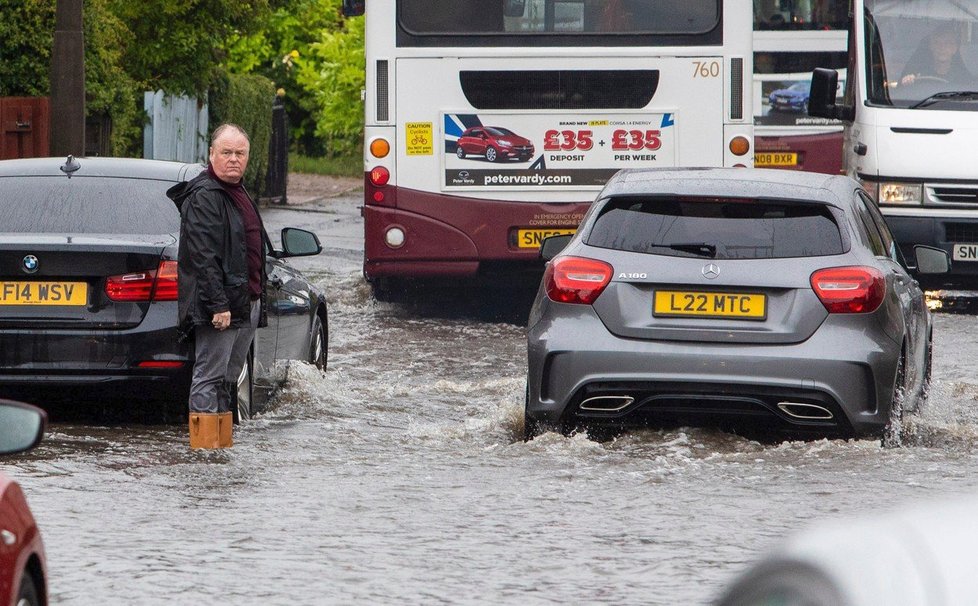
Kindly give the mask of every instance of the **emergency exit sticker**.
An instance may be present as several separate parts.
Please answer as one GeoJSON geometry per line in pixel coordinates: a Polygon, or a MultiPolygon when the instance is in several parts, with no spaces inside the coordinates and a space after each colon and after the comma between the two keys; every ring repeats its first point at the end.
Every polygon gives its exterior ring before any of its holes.
{"type": "Polygon", "coordinates": [[[433,155],[433,122],[407,122],[405,125],[406,152],[408,156],[417,155],[433,155]]]}

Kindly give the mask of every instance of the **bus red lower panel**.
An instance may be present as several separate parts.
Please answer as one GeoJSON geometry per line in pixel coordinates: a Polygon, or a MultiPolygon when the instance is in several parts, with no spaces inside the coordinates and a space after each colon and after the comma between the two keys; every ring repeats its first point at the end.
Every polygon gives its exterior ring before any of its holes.
{"type": "Polygon", "coordinates": [[[829,174],[843,174],[843,158],[842,153],[843,135],[841,131],[827,133],[778,136],[755,135],[755,167],[800,170],[829,174]]]}
{"type": "MultiPolygon", "coordinates": [[[[364,273],[369,278],[394,276],[409,277],[469,276],[479,273],[480,264],[492,262],[495,268],[507,262],[527,264],[538,260],[538,239],[556,233],[575,230],[591,202],[559,203],[520,202],[477,199],[392,187],[385,189],[388,199],[396,200],[396,207],[367,203],[364,208],[365,250],[364,273]],[[400,230],[393,238],[388,238],[391,229],[400,230]]],[[[372,195],[368,187],[367,201],[372,195]]]]}

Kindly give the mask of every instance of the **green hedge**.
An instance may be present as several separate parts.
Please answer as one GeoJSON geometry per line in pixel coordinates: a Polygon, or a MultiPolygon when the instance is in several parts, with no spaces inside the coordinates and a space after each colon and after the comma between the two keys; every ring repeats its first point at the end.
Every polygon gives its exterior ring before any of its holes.
{"type": "Polygon", "coordinates": [[[250,140],[250,154],[248,170],[245,176],[245,185],[253,196],[259,197],[264,193],[265,181],[269,163],[269,147],[272,125],[272,107],[275,96],[275,87],[271,80],[259,75],[242,75],[230,74],[222,77],[210,92],[209,109],[209,135],[215,128],[224,123],[234,123],[241,127],[248,133],[250,140]]]}

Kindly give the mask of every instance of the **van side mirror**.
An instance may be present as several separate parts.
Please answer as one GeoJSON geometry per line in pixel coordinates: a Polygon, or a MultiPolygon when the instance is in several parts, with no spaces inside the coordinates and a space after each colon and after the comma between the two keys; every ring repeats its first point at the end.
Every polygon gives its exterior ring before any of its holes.
{"type": "Polygon", "coordinates": [[[526,0],[504,0],[504,16],[511,17],[523,17],[525,10],[526,0]]]}
{"type": "Polygon", "coordinates": [[[347,17],[363,15],[365,11],[365,0],[342,0],[342,14],[347,17]]]}
{"type": "Polygon", "coordinates": [[[558,235],[545,238],[541,246],[540,253],[540,258],[545,261],[550,261],[555,257],[565,248],[572,238],[573,234],[566,234],[562,235],[558,235]]]}
{"type": "Polygon", "coordinates": [[[918,274],[936,274],[947,273],[950,269],[950,259],[948,253],[943,249],[922,245],[917,245],[913,247],[917,267],[916,267],[918,274]]]}
{"type": "Polygon", "coordinates": [[[855,117],[855,107],[842,104],[836,105],[836,95],[838,88],[838,74],[834,69],[816,68],[813,73],[810,89],[808,114],[813,117],[819,117],[847,121],[851,122],[855,117]]]}

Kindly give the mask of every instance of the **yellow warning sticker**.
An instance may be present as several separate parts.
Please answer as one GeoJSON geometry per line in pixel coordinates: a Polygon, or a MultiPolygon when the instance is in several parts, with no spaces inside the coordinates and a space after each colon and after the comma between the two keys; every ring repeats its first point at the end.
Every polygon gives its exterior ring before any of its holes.
{"type": "Polygon", "coordinates": [[[431,122],[407,122],[405,125],[406,152],[408,156],[417,155],[433,155],[433,126],[431,122]]]}

